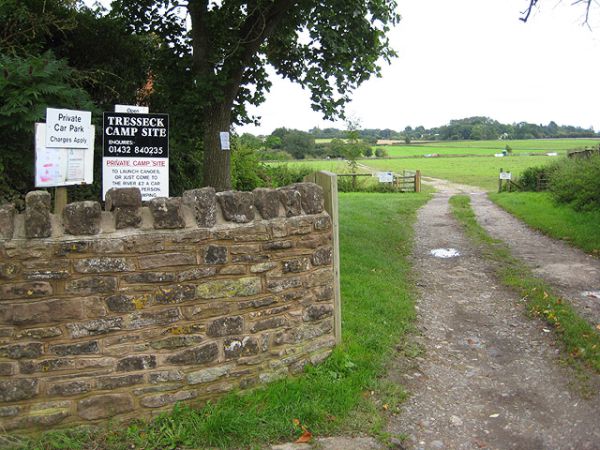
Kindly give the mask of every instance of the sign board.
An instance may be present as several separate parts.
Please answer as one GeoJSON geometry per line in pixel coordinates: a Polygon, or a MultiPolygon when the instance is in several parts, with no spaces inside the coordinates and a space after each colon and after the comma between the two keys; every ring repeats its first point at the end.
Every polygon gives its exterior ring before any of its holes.
{"type": "Polygon", "coordinates": [[[89,127],[89,135],[86,137],[89,147],[85,148],[57,148],[53,147],[49,148],[46,145],[47,124],[37,123],[35,126],[35,187],[51,187],[86,184],[91,184],[93,181],[94,129],[93,125],[89,127]]]}
{"type": "Polygon", "coordinates": [[[87,111],[47,108],[46,113],[46,136],[45,147],[50,148],[77,148],[86,149],[93,148],[93,142],[90,146],[91,112],[87,111]]]}
{"type": "Polygon", "coordinates": [[[511,180],[511,172],[500,172],[499,179],[502,180],[511,180]]]}
{"type": "Polygon", "coordinates": [[[551,152],[547,153],[547,156],[549,156],[553,157],[558,156],[558,153],[556,152],[551,152]]]}
{"type": "Polygon", "coordinates": [[[141,190],[142,200],[146,201],[156,197],[169,197],[169,118],[167,114],[142,114],[105,112],[103,118],[103,201],[108,190],[112,188],[131,187],[137,187],[141,190]]]}
{"type": "Polygon", "coordinates": [[[145,106],[129,105],[122,105],[116,104],[114,110],[116,112],[122,113],[141,114],[148,114],[149,112],[149,107],[145,106]]]}
{"type": "Polygon", "coordinates": [[[506,156],[502,153],[497,153],[493,155],[496,157],[502,157],[506,156]]]}
{"type": "Polygon", "coordinates": [[[376,175],[378,178],[380,183],[393,183],[394,179],[393,173],[391,172],[377,172],[376,175]]]}
{"type": "Polygon", "coordinates": [[[224,150],[230,150],[230,137],[229,132],[220,132],[220,137],[221,149],[224,150]]]}

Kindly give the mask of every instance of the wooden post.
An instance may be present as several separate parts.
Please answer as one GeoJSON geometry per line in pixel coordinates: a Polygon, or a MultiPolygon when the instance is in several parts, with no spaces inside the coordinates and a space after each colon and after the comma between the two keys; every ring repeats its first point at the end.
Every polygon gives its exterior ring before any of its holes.
{"type": "Polygon", "coordinates": [[[330,216],[332,224],[332,236],[334,279],[334,332],[336,345],[340,345],[342,338],[341,313],[340,269],[339,232],[339,211],[337,181],[337,175],[327,171],[322,171],[305,176],[304,181],[313,182],[322,187],[324,192],[324,205],[326,210],[330,216]]]}
{"type": "Polygon", "coordinates": [[[55,195],[54,202],[54,214],[61,215],[68,201],[67,192],[67,187],[56,187],[54,190],[55,195]]]}
{"type": "MultiPolygon", "coordinates": [[[[502,180],[499,174],[499,183],[498,192],[499,194],[502,190],[502,180]]],[[[501,169],[500,167],[500,173],[504,172],[503,171],[502,167],[501,169]]]]}
{"type": "Polygon", "coordinates": [[[420,170],[416,170],[415,175],[415,191],[416,193],[420,193],[421,191],[421,174],[420,170]]]}

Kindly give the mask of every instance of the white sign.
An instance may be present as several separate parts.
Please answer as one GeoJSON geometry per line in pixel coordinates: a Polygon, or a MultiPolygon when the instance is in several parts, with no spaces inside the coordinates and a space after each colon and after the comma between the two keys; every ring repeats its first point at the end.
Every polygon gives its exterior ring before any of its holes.
{"type": "Polygon", "coordinates": [[[498,153],[493,155],[496,157],[502,157],[506,156],[502,153],[498,153]]]}
{"type": "Polygon", "coordinates": [[[378,178],[380,183],[393,183],[394,179],[393,173],[391,172],[377,172],[376,175],[378,178]]]}
{"type": "Polygon", "coordinates": [[[168,158],[115,158],[105,157],[103,160],[103,201],[109,189],[113,188],[136,187],[140,189],[143,201],[147,201],[156,197],[169,197],[169,167],[168,158]]]}
{"type": "Polygon", "coordinates": [[[46,136],[47,124],[39,123],[35,125],[35,187],[52,187],[85,184],[91,184],[93,181],[93,167],[94,127],[90,126],[90,133],[88,140],[90,144],[89,148],[83,149],[59,148],[50,148],[46,147],[46,136]]]}
{"type": "Polygon", "coordinates": [[[511,172],[500,172],[499,180],[511,180],[511,172]]]}
{"type": "Polygon", "coordinates": [[[553,157],[558,156],[558,153],[556,152],[551,152],[547,153],[547,156],[549,156],[553,157]]]}
{"type": "Polygon", "coordinates": [[[145,106],[127,105],[122,105],[116,104],[114,108],[114,112],[124,113],[141,114],[148,114],[149,112],[149,107],[145,106]]]}
{"type": "Polygon", "coordinates": [[[220,137],[221,149],[224,150],[230,150],[230,137],[229,132],[220,132],[220,137]]]}
{"type": "Polygon", "coordinates": [[[143,202],[156,197],[169,197],[169,138],[168,133],[169,125],[168,114],[153,114],[119,113],[105,112],[103,118],[103,200],[110,188],[138,187],[141,193],[143,202]]]}
{"type": "Polygon", "coordinates": [[[90,146],[91,111],[82,111],[62,109],[47,108],[46,113],[46,136],[45,147],[50,148],[80,148],[84,149],[93,148],[93,142],[90,146]]]}

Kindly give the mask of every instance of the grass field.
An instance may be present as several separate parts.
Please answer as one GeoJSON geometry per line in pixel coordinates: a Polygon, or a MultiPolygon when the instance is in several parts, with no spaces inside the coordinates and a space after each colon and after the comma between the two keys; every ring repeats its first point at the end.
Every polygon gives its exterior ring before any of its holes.
{"type": "Polygon", "coordinates": [[[108,449],[243,448],[262,448],[269,442],[293,441],[302,433],[301,424],[315,436],[344,431],[351,433],[361,431],[384,435],[382,413],[387,410],[393,413],[406,394],[395,385],[379,379],[392,352],[402,349],[403,338],[411,328],[415,315],[412,285],[409,279],[410,265],[407,258],[411,250],[412,225],[418,208],[429,199],[426,194],[340,194],[340,227],[343,342],[326,362],[319,366],[310,368],[302,376],[286,378],[246,394],[230,393],[220,401],[198,409],[179,407],[151,422],[138,421],[128,425],[113,424],[109,429],[80,429],[54,431],[37,438],[0,436],[0,447],[25,450],[76,449],[108,449]]]}
{"type": "Polygon", "coordinates": [[[555,204],[547,193],[521,192],[513,193],[490,194],[490,198],[497,204],[525,222],[530,226],[543,232],[551,237],[567,241],[593,255],[600,256],[600,211],[584,212],[577,212],[568,206],[555,204]]]}
{"type": "Polygon", "coordinates": [[[541,139],[539,140],[500,140],[478,141],[451,141],[419,143],[404,145],[387,146],[381,147],[387,151],[390,157],[409,157],[422,156],[427,154],[488,156],[500,153],[509,145],[512,149],[514,154],[530,154],[552,152],[557,152],[561,154],[565,154],[567,150],[589,146],[599,146],[600,140],[596,139],[541,139]]]}
{"type": "Polygon", "coordinates": [[[361,160],[362,163],[377,170],[400,172],[404,170],[421,170],[422,176],[446,179],[454,182],[478,186],[490,191],[497,190],[498,186],[498,178],[500,169],[511,172],[517,176],[525,169],[532,166],[541,166],[557,160],[553,157],[531,156],[513,156],[504,158],[484,157],[434,158],[404,159],[377,159],[361,160]]]}

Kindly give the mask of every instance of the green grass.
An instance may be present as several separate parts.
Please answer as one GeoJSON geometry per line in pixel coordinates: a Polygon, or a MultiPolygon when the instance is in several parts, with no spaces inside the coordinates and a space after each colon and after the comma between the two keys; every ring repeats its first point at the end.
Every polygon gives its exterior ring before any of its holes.
{"type": "MultiPolygon", "coordinates": [[[[199,409],[181,406],[151,422],[134,422],[125,426],[113,424],[109,429],[76,429],[49,433],[35,439],[19,438],[11,448],[28,449],[128,449],[132,448],[159,449],[221,447],[226,448],[256,448],[268,442],[290,441],[296,439],[302,430],[292,422],[297,419],[315,435],[324,435],[350,427],[352,432],[360,429],[374,433],[382,433],[381,409],[365,398],[364,392],[378,391],[384,403],[392,404],[402,400],[404,393],[378,380],[385,370],[385,365],[395,347],[411,328],[415,316],[412,287],[409,278],[410,267],[407,258],[411,250],[412,225],[416,211],[430,196],[423,194],[341,194],[340,199],[340,217],[343,341],[328,360],[320,366],[308,368],[303,375],[274,382],[267,386],[248,393],[235,393],[227,395],[219,401],[199,409]]],[[[11,441],[0,436],[0,446],[9,447],[11,441]]]]}
{"type": "Polygon", "coordinates": [[[531,166],[540,166],[551,163],[557,159],[550,157],[518,156],[504,158],[484,157],[436,158],[370,160],[361,160],[360,162],[377,170],[388,170],[396,172],[404,170],[421,170],[423,176],[445,179],[453,182],[477,186],[490,191],[497,190],[498,186],[498,179],[500,168],[519,176],[522,171],[531,166]]]}
{"type": "Polygon", "coordinates": [[[513,193],[490,194],[490,197],[494,202],[532,227],[554,238],[564,240],[585,251],[596,256],[600,256],[600,211],[586,212],[577,212],[568,206],[554,203],[548,193],[519,192],[513,193]]]}
{"type": "Polygon", "coordinates": [[[468,155],[481,156],[485,155],[490,156],[496,153],[500,153],[509,145],[512,149],[514,154],[520,154],[554,152],[564,153],[568,150],[588,146],[596,146],[600,144],[600,140],[596,139],[542,139],[538,140],[498,140],[476,141],[438,141],[422,143],[423,144],[414,143],[403,145],[384,146],[390,157],[408,157],[421,156],[427,154],[454,155],[468,155]]]}
{"type": "Polygon", "coordinates": [[[519,291],[521,296],[526,300],[526,305],[531,316],[542,318],[552,328],[563,344],[567,355],[567,360],[576,366],[585,365],[600,374],[600,334],[584,319],[580,317],[570,305],[554,294],[549,286],[543,281],[533,276],[528,267],[520,261],[512,257],[507,246],[500,241],[491,238],[477,222],[470,205],[470,197],[463,195],[451,197],[450,202],[453,213],[464,226],[468,234],[485,246],[486,254],[497,263],[497,273],[504,284],[519,291]]]}
{"type": "Polygon", "coordinates": [[[297,161],[274,162],[270,162],[266,164],[273,165],[287,165],[291,167],[308,167],[314,171],[318,171],[322,170],[329,171],[335,173],[341,173],[349,171],[348,167],[348,163],[342,160],[295,160],[297,161]]]}

